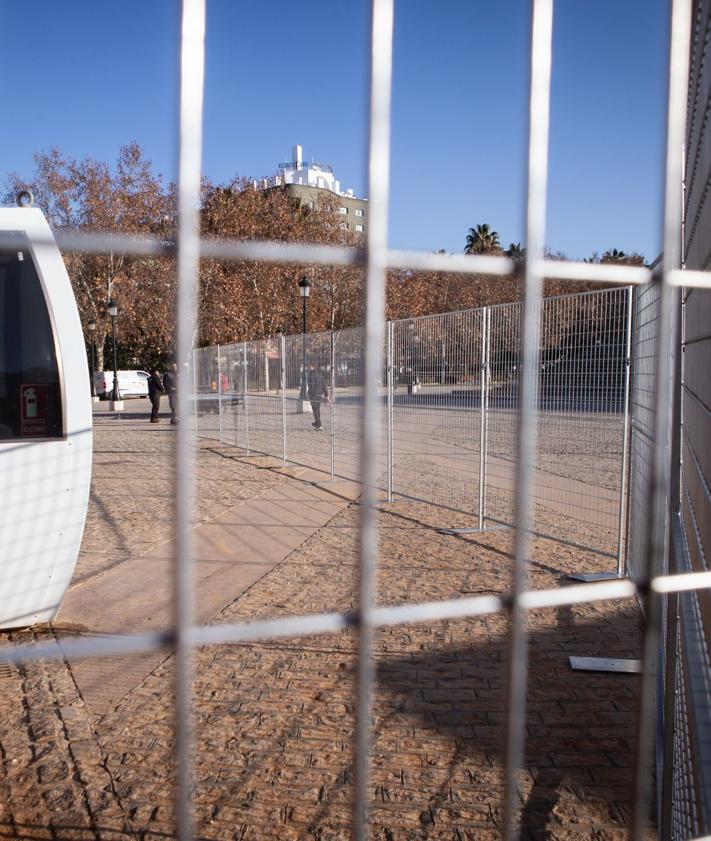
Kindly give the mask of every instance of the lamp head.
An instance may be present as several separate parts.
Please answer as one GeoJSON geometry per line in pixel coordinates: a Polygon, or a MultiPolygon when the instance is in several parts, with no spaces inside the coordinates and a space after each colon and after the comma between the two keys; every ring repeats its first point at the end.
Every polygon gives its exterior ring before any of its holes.
{"type": "Polygon", "coordinates": [[[302,298],[308,298],[310,294],[311,281],[305,276],[299,281],[299,291],[302,298]]]}
{"type": "Polygon", "coordinates": [[[117,317],[118,312],[118,308],[115,302],[111,298],[107,305],[107,312],[110,317],[113,318],[117,317]]]}

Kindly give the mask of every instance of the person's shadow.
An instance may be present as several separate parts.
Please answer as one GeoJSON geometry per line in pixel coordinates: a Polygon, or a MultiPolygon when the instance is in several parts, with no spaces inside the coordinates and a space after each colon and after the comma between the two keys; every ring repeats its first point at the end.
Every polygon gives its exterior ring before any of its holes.
{"type": "MultiPolygon", "coordinates": [[[[541,841],[555,837],[556,828],[584,833],[576,837],[607,838],[606,830],[594,829],[597,823],[617,832],[630,822],[630,804],[635,756],[635,719],[639,680],[636,674],[577,672],[569,665],[569,655],[629,658],[638,657],[640,614],[632,607],[599,614],[600,619],[574,619],[569,606],[551,612],[544,628],[538,619],[530,633],[525,764],[519,789],[521,801],[521,837],[541,841]]],[[[377,732],[386,734],[395,720],[408,720],[414,734],[421,733],[423,738],[446,738],[455,747],[446,774],[420,818],[422,829],[418,837],[436,833],[437,811],[452,808],[453,777],[465,771],[473,786],[482,790],[490,807],[490,829],[500,828],[502,815],[501,792],[505,729],[507,725],[507,642],[505,634],[490,642],[378,661],[377,672],[380,704],[377,732]]]]}

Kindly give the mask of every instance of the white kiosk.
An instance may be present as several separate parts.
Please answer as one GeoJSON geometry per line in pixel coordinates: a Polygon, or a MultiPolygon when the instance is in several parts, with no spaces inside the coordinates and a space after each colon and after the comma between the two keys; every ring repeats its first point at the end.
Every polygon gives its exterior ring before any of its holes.
{"type": "Polygon", "coordinates": [[[46,220],[39,209],[23,206],[16,208],[0,208],[0,436],[0,629],[15,628],[52,620],[56,616],[74,570],[85,523],[91,477],[92,423],[88,367],[79,315],[67,272],[46,220]]]}

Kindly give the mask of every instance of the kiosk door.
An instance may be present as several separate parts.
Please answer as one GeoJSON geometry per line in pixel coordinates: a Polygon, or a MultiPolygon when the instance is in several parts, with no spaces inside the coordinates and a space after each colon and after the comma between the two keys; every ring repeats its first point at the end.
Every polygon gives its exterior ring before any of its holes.
{"type": "Polygon", "coordinates": [[[81,326],[71,286],[62,260],[45,219],[37,208],[0,209],[0,440],[0,628],[20,627],[55,618],[75,567],[87,509],[91,467],[91,409],[87,363],[81,326]]]}

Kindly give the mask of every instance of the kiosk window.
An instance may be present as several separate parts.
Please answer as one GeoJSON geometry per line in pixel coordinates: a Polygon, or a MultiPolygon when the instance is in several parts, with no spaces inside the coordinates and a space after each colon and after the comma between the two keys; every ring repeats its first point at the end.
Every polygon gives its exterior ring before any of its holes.
{"type": "Polygon", "coordinates": [[[17,247],[0,249],[0,440],[63,437],[60,383],[54,338],[47,305],[42,288],[26,239],[19,237],[17,247]]]}

